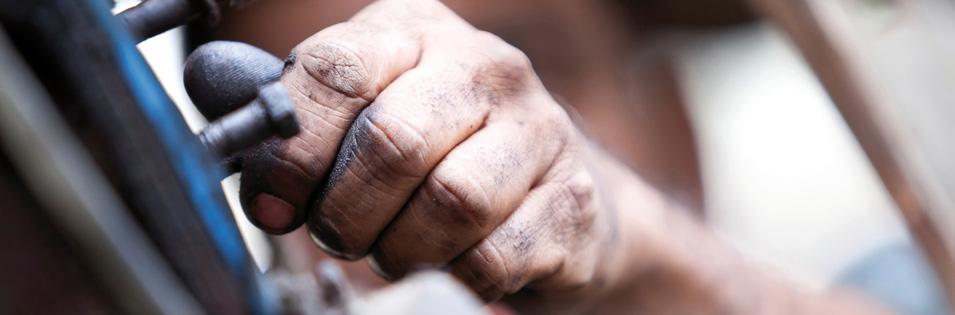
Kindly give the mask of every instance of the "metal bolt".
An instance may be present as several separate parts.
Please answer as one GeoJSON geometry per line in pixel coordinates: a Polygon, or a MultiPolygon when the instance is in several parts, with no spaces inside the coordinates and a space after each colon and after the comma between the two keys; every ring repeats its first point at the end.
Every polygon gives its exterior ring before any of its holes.
{"type": "Polygon", "coordinates": [[[262,142],[274,136],[289,138],[298,133],[300,129],[296,119],[294,106],[282,84],[275,82],[260,89],[257,98],[244,107],[224,116],[220,119],[211,123],[199,134],[200,141],[209,151],[214,152],[222,157],[227,157],[242,150],[262,142]]]}
{"type": "Polygon", "coordinates": [[[140,40],[144,40],[191,21],[200,17],[207,8],[206,4],[200,0],[146,0],[135,6],[124,11],[117,15],[120,20],[133,35],[140,40]]]}
{"type": "Polygon", "coordinates": [[[176,27],[201,18],[206,19],[209,24],[217,23],[222,13],[222,8],[237,8],[245,5],[253,0],[147,0],[118,14],[120,20],[132,34],[141,40],[147,39],[176,27]]]}

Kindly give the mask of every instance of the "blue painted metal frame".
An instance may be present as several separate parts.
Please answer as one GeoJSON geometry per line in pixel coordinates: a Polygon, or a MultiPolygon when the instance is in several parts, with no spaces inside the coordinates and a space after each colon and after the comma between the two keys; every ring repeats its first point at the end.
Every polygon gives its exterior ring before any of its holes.
{"type": "Polygon", "coordinates": [[[258,273],[245,246],[231,213],[224,201],[219,182],[223,171],[208,155],[201,146],[137,49],[131,35],[116,22],[105,0],[86,0],[97,20],[109,35],[120,67],[142,110],[154,126],[168,156],[176,170],[177,176],[187,189],[192,203],[198,211],[207,232],[211,235],[220,254],[226,262],[233,276],[238,277],[246,287],[246,295],[252,309],[259,314],[277,314],[278,304],[268,284],[258,273]]]}

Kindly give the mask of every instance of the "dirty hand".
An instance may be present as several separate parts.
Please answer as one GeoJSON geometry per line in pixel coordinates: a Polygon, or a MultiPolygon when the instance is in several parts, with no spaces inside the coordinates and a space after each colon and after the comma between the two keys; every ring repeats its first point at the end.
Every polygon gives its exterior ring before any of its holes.
{"type": "Polygon", "coordinates": [[[587,166],[593,151],[564,111],[542,86],[526,56],[494,35],[473,28],[437,1],[387,0],[372,4],[347,22],[327,28],[293,49],[281,79],[296,104],[303,132],[292,140],[271,142],[245,158],[241,189],[244,208],[252,221],[270,233],[286,233],[305,223],[318,245],[333,256],[349,259],[368,257],[373,268],[385,278],[397,278],[417,269],[431,267],[446,268],[489,302],[523,289],[547,292],[570,292],[597,285],[615,222],[595,191],[595,176],[587,166]]]}

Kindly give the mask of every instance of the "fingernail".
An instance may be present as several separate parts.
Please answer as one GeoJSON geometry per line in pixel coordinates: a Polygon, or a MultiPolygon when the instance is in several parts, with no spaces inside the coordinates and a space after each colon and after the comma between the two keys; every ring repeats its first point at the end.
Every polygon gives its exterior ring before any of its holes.
{"type": "Polygon", "coordinates": [[[378,261],[375,257],[375,255],[369,255],[367,258],[367,262],[371,270],[376,274],[388,281],[393,281],[394,277],[385,272],[378,261]]]}
{"type": "Polygon", "coordinates": [[[351,261],[353,261],[361,258],[363,256],[357,255],[352,255],[344,253],[341,240],[335,233],[328,232],[322,233],[317,233],[310,229],[309,235],[313,242],[326,253],[334,257],[351,261]]]}
{"type": "Polygon", "coordinates": [[[254,197],[250,205],[249,214],[260,226],[265,231],[275,233],[284,233],[293,225],[295,217],[295,208],[289,203],[270,194],[262,193],[254,197]]]}

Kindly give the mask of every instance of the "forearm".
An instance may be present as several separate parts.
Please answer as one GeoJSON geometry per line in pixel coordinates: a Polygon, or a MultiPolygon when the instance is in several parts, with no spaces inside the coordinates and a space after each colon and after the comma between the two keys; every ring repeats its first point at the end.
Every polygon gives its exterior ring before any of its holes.
{"type": "Polygon", "coordinates": [[[592,169],[604,182],[606,205],[616,212],[619,235],[619,248],[608,256],[620,255],[605,267],[612,288],[603,300],[595,304],[597,313],[692,314],[865,314],[886,313],[873,302],[846,291],[817,292],[804,287],[744,258],[686,211],[667,201],[662,195],[646,185],[634,174],[602,152],[594,152],[592,169]]]}

